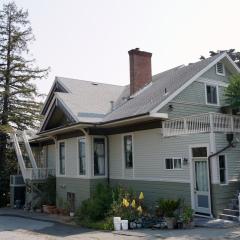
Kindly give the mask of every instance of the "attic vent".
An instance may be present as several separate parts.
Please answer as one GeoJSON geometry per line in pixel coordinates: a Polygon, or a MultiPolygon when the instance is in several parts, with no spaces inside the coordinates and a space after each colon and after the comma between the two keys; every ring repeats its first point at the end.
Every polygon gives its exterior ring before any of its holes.
{"type": "Polygon", "coordinates": [[[165,88],[164,91],[164,95],[167,95],[168,93],[167,88],[165,88]]]}
{"type": "Polygon", "coordinates": [[[95,82],[92,82],[92,85],[96,85],[95,86],[99,84],[95,82]]]}
{"type": "Polygon", "coordinates": [[[220,62],[219,61],[216,65],[216,74],[220,75],[225,76],[225,71],[224,64],[220,62]]]}

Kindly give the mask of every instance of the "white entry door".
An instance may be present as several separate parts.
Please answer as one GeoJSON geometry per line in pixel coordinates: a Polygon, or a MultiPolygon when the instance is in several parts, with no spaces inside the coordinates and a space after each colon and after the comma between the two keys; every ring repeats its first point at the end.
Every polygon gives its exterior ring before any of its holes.
{"type": "Polygon", "coordinates": [[[210,214],[210,204],[209,187],[209,183],[208,164],[207,151],[207,147],[194,147],[196,148],[192,148],[192,152],[194,183],[194,190],[195,208],[195,212],[200,213],[206,214],[210,214]]]}

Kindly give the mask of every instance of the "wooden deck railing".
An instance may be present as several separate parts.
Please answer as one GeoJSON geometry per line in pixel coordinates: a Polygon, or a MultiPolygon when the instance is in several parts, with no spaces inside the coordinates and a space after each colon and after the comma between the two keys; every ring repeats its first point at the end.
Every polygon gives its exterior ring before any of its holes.
{"type": "Polygon", "coordinates": [[[203,114],[195,115],[169,120],[163,122],[163,136],[167,137],[170,136],[174,136],[186,134],[200,133],[213,132],[217,132],[230,133],[239,132],[240,134],[240,117],[238,116],[224,114],[218,113],[205,113],[203,114]]]}

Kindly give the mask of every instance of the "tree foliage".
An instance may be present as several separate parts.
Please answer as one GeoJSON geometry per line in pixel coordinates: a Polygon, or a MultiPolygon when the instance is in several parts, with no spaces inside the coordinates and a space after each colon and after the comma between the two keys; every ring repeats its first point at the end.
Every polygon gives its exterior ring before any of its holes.
{"type": "Polygon", "coordinates": [[[228,86],[225,90],[225,95],[226,101],[230,106],[235,107],[240,107],[240,74],[235,74],[237,75],[232,75],[230,78],[230,82],[228,86]]]}
{"type": "MultiPolygon", "coordinates": [[[[230,49],[228,50],[223,50],[213,51],[209,51],[210,57],[214,56],[220,53],[227,52],[227,53],[231,58],[237,65],[240,69],[240,52],[239,52],[234,49],[230,49]]],[[[202,57],[201,55],[200,60],[202,60],[206,59],[203,55],[202,57]]]]}
{"type": "MultiPolygon", "coordinates": [[[[0,9],[0,171],[1,177],[5,174],[4,169],[7,159],[7,143],[8,133],[13,129],[23,130],[29,128],[35,128],[39,125],[40,116],[39,112],[42,104],[36,99],[39,95],[33,80],[45,78],[49,69],[41,69],[35,65],[35,60],[31,57],[28,46],[34,39],[31,26],[28,17],[28,12],[18,8],[14,2],[11,2],[3,5],[0,9]]],[[[1,185],[0,194],[2,195],[5,190],[1,185]]],[[[8,186],[4,185],[6,190],[8,186]]]]}

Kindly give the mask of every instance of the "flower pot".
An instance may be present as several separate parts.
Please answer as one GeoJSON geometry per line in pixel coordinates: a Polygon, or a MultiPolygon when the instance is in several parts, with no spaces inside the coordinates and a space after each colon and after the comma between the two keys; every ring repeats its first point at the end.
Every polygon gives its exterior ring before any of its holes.
{"type": "Polygon", "coordinates": [[[128,230],[128,220],[121,220],[121,224],[122,230],[128,230]]]}
{"type": "Polygon", "coordinates": [[[70,217],[74,217],[74,212],[70,212],[69,215],[70,217]]]}
{"type": "Polygon", "coordinates": [[[116,231],[120,231],[121,229],[121,218],[119,217],[113,217],[114,229],[116,231]]]}
{"type": "Polygon", "coordinates": [[[42,205],[43,213],[49,213],[48,208],[48,206],[46,205],[42,205]]]}
{"type": "Polygon", "coordinates": [[[167,224],[168,229],[174,229],[175,222],[175,218],[173,217],[166,217],[165,220],[167,224]]]}
{"type": "Polygon", "coordinates": [[[190,229],[194,228],[194,222],[192,221],[188,223],[183,223],[183,228],[186,229],[190,229]]]}

